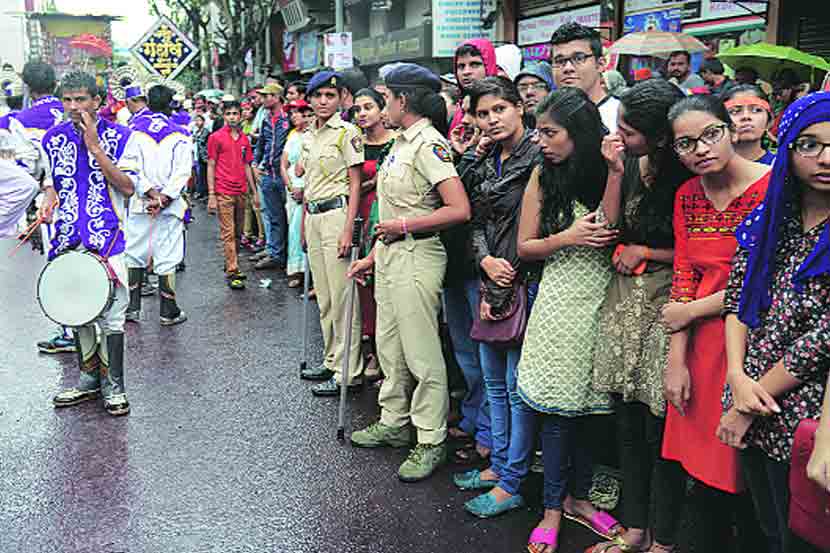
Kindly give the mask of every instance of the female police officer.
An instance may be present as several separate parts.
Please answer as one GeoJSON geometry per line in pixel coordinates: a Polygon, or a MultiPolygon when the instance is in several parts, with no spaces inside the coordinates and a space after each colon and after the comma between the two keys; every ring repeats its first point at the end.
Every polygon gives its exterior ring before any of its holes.
{"type": "Polygon", "coordinates": [[[449,146],[442,132],[446,130],[446,106],[440,94],[441,84],[437,76],[416,64],[400,64],[385,76],[387,113],[391,123],[401,128],[401,133],[378,172],[379,224],[374,228],[379,240],[369,256],[356,262],[348,273],[360,281],[374,267],[376,275],[377,324],[376,339],[380,364],[386,376],[378,399],[381,409],[381,420],[351,435],[351,442],[356,447],[406,446],[410,444],[411,426],[416,428],[418,443],[397,473],[402,481],[413,482],[428,478],[446,458],[447,415],[449,403],[446,371],[439,337],[438,320],[441,290],[448,259],[437,232],[470,219],[470,208],[468,199],[455,170],[449,146]]]}

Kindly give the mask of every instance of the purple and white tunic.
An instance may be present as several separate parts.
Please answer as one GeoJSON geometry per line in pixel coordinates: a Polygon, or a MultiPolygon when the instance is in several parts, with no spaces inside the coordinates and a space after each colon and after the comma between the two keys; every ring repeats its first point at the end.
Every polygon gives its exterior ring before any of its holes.
{"type": "MultiPolygon", "coordinates": [[[[53,182],[59,201],[59,206],[56,215],[56,231],[51,243],[49,258],[79,247],[106,257],[118,255],[124,251],[125,241],[122,224],[123,217],[121,213],[126,206],[126,199],[114,186],[109,186],[99,165],[84,143],[83,137],[71,122],[65,122],[47,131],[42,144],[51,165],[53,182]]],[[[98,137],[102,148],[110,160],[123,172],[137,183],[140,155],[131,131],[125,127],[99,118],[97,124],[98,137]]]]}

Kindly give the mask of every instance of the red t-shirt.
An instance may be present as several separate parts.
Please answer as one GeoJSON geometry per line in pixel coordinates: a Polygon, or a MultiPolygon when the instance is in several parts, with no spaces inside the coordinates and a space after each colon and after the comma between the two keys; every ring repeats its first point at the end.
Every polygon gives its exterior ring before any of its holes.
{"type": "Polygon", "coordinates": [[[247,183],[245,169],[253,160],[253,152],[247,136],[240,131],[235,141],[231,134],[230,127],[226,125],[218,131],[211,134],[208,140],[208,159],[215,161],[215,190],[216,194],[239,195],[247,192],[247,183]]]}

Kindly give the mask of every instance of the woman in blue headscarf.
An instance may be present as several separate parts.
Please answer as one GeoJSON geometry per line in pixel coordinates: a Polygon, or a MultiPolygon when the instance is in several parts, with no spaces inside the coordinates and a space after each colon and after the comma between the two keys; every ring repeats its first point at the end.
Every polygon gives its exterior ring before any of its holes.
{"type": "Polygon", "coordinates": [[[741,247],[735,261],[724,301],[728,370],[724,404],[729,408],[718,429],[718,436],[724,442],[741,450],[741,464],[747,484],[752,492],[757,513],[772,552],[810,552],[819,550],[802,541],[788,529],[789,490],[788,486],[789,466],[794,433],[801,419],[820,417],[830,363],[830,240],[830,92],[807,96],[791,105],[783,116],[779,133],[779,151],[765,199],[736,231],[741,247]]]}

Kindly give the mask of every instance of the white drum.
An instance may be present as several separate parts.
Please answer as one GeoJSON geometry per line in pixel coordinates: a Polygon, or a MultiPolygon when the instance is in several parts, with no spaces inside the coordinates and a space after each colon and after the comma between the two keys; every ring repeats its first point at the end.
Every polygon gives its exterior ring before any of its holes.
{"type": "Polygon", "coordinates": [[[41,308],[46,316],[53,321],[64,326],[77,327],[91,323],[106,311],[114,302],[116,276],[104,259],[90,252],[69,251],[58,256],[46,265],[42,271],[38,281],[37,294],[41,308]]]}

